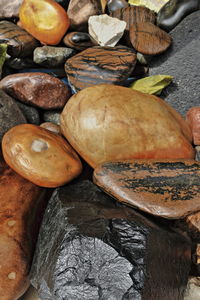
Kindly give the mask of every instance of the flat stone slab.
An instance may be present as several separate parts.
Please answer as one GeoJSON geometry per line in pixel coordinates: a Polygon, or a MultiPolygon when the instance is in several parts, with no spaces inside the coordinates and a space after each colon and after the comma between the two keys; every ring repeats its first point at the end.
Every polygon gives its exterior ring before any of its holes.
{"type": "Polygon", "coordinates": [[[153,60],[151,61],[149,75],[164,74],[174,76],[173,83],[168,86],[162,94],[161,96],[178,111],[183,115],[185,115],[188,109],[194,106],[199,106],[200,102],[199,94],[200,94],[200,54],[199,47],[200,49],[200,32],[199,28],[200,20],[200,11],[197,11],[188,16],[170,32],[170,34],[173,40],[172,45],[166,52],[159,56],[155,56],[153,60]]]}
{"type": "Polygon", "coordinates": [[[119,201],[154,215],[161,217],[172,219],[182,218],[190,214],[200,210],[200,163],[192,160],[190,161],[152,161],[135,160],[126,162],[122,161],[106,163],[99,166],[95,169],[94,176],[94,182],[109,194],[111,195],[119,201]]]}

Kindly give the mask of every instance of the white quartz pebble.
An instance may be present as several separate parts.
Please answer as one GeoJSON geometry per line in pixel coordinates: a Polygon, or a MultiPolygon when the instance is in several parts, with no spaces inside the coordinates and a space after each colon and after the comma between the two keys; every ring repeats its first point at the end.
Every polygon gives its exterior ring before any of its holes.
{"type": "Polygon", "coordinates": [[[101,46],[107,46],[114,47],[121,38],[123,35],[124,31],[126,27],[126,22],[109,16],[105,14],[97,16],[92,16],[90,17],[88,22],[89,26],[89,33],[92,38],[101,46]]]}

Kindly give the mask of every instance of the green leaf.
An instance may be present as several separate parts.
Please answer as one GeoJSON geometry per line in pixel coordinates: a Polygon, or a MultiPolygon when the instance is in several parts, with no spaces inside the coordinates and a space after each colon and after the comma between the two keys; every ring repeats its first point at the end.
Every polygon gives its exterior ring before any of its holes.
{"type": "Polygon", "coordinates": [[[156,12],[157,12],[170,0],[129,0],[128,3],[132,5],[140,6],[144,6],[156,12]]]}
{"type": "Polygon", "coordinates": [[[0,44],[0,76],[1,78],[2,68],[6,58],[7,48],[7,44],[0,44]]]}
{"type": "Polygon", "coordinates": [[[160,95],[160,94],[164,88],[168,86],[171,82],[173,78],[172,76],[168,75],[155,75],[153,76],[145,77],[145,78],[137,80],[136,81],[132,83],[130,87],[135,90],[141,91],[142,92],[156,95],[160,95]]]}

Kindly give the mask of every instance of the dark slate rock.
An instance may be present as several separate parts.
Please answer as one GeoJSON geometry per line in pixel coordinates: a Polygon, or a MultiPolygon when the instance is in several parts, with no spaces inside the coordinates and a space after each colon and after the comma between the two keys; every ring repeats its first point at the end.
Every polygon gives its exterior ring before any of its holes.
{"type": "Polygon", "coordinates": [[[200,102],[199,94],[200,94],[200,54],[199,47],[200,49],[200,32],[199,28],[200,20],[200,11],[197,11],[185,18],[175,29],[170,32],[173,40],[172,46],[163,54],[153,58],[150,64],[150,75],[163,74],[174,76],[173,82],[165,90],[161,96],[178,111],[183,115],[193,106],[199,106],[200,102]]]}
{"type": "Polygon", "coordinates": [[[53,110],[49,111],[45,111],[43,114],[43,121],[46,122],[50,122],[54,123],[58,125],[60,125],[60,115],[62,111],[63,110],[53,110]]]}
{"type": "Polygon", "coordinates": [[[157,18],[157,25],[167,31],[169,31],[173,29],[184,17],[197,10],[200,9],[200,1],[198,0],[170,0],[162,7],[158,13],[157,18]]]}
{"type": "Polygon", "coordinates": [[[89,181],[82,181],[56,189],[49,202],[40,232],[31,273],[31,282],[38,290],[40,299],[59,300],[108,300],[128,300],[182,299],[187,282],[190,265],[190,245],[184,237],[176,233],[170,232],[159,227],[132,209],[121,206],[117,207],[113,199],[105,194],[89,181]]]}
{"type": "Polygon", "coordinates": [[[65,47],[56,47],[48,46],[44,46],[42,47],[37,47],[34,51],[34,62],[41,65],[49,68],[50,67],[55,67],[64,66],[64,64],[66,60],[67,59],[75,54],[75,50],[65,47]]]}
{"type": "Polygon", "coordinates": [[[38,110],[35,108],[27,105],[18,101],[16,101],[17,104],[20,109],[26,118],[28,123],[35,124],[35,125],[39,125],[40,123],[40,118],[38,110]]]}
{"type": "Polygon", "coordinates": [[[27,123],[25,117],[13,99],[5,93],[0,89],[0,141],[5,133],[11,128],[17,125],[27,123]]]}

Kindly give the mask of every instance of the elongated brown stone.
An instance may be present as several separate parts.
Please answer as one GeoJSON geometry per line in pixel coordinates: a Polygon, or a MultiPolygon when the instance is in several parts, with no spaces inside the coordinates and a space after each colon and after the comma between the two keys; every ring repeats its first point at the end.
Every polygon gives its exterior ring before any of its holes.
{"type": "Polygon", "coordinates": [[[200,210],[200,183],[199,179],[200,173],[200,163],[194,160],[166,161],[135,160],[131,161],[122,161],[106,163],[96,168],[94,174],[94,182],[109,194],[113,196],[119,201],[154,215],[170,219],[182,218],[190,214],[200,210]]]}
{"type": "Polygon", "coordinates": [[[134,50],[123,46],[119,47],[100,47],[96,46],[96,47],[89,48],[67,60],[65,66],[65,70],[69,81],[76,91],[78,91],[84,88],[99,84],[120,84],[124,82],[129,76],[132,72],[135,66],[136,62],[136,56],[134,50]]]}
{"type": "Polygon", "coordinates": [[[8,54],[13,57],[26,57],[32,54],[34,49],[39,46],[39,42],[35,39],[28,33],[24,30],[13,23],[11,22],[5,21],[1,21],[0,24],[0,43],[6,43],[8,46],[8,54]]]}
{"type": "Polygon", "coordinates": [[[0,300],[11,300],[18,299],[26,290],[29,284],[29,274],[39,227],[46,203],[45,189],[37,186],[28,181],[17,174],[7,166],[4,162],[0,161],[0,250],[0,300]]]}
{"type": "Polygon", "coordinates": [[[154,55],[159,54],[167,50],[167,49],[171,44],[172,40],[169,34],[162,30],[158,27],[151,23],[136,23],[130,26],[130,32],[129,30],[131,45],[139,52],[148,55],[154,55]]]}

